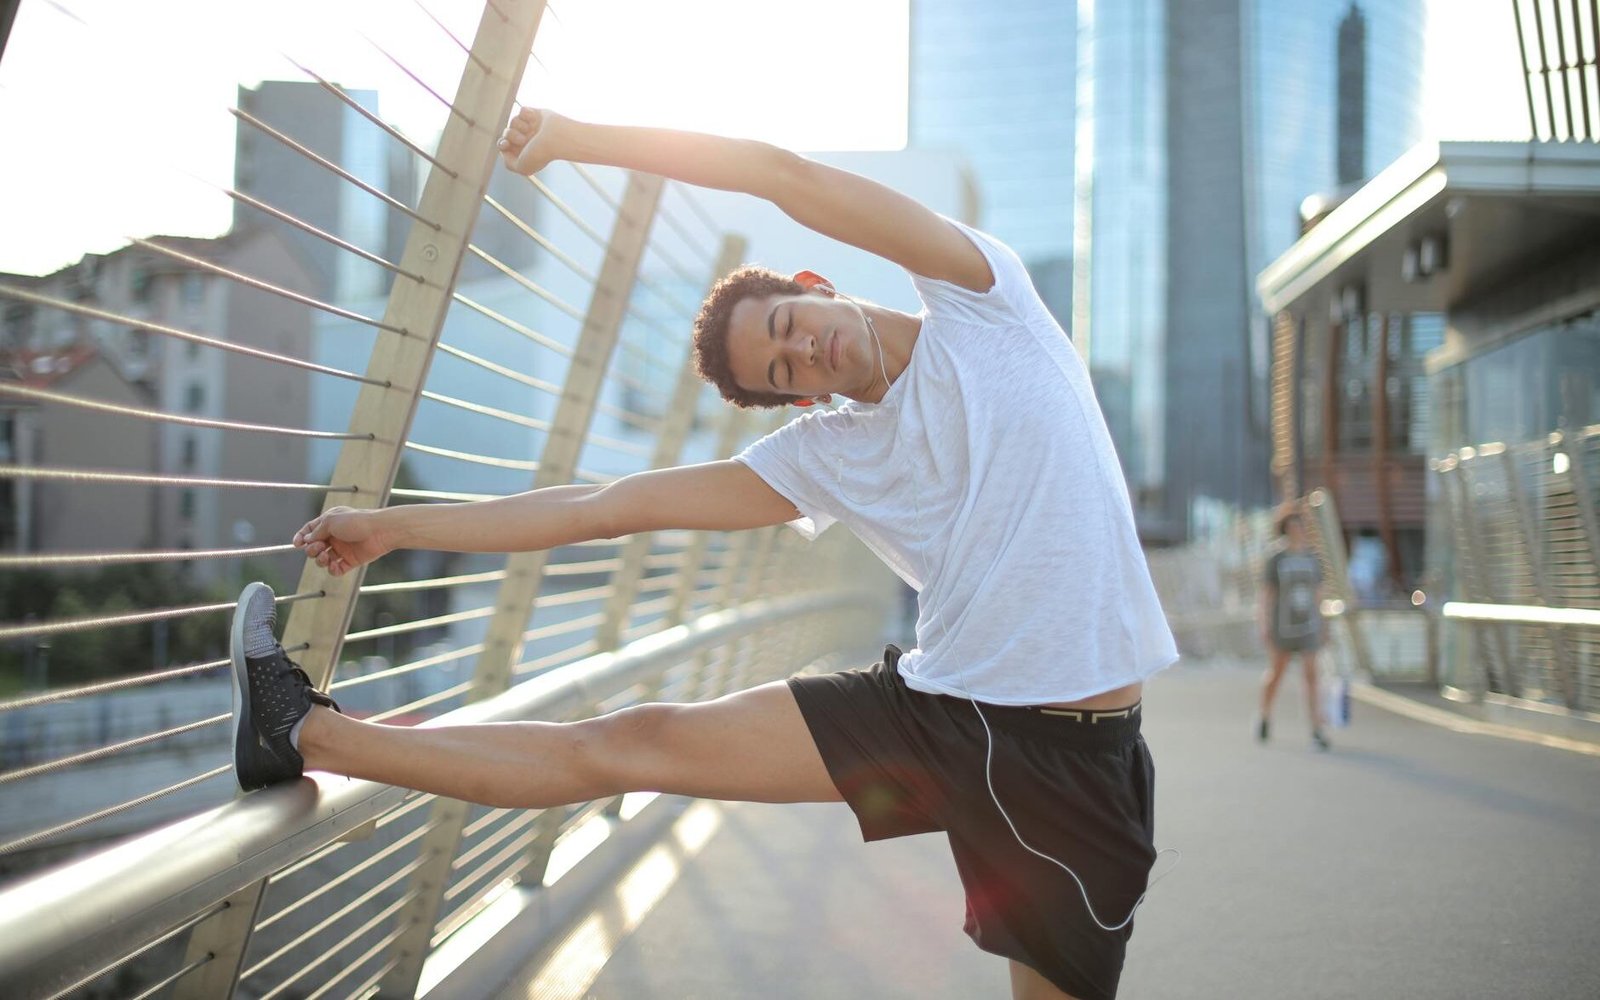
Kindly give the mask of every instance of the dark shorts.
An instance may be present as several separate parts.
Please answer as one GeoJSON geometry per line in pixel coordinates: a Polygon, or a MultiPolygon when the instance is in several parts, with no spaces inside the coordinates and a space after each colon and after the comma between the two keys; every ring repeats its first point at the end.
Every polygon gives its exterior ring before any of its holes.
{"type": "Polygon", "coordinates": [[[1322,636],[1320,631],[1312,631],[1289,636],[1278,635],[1275,631],[1271,637],[1272,644],[1279,652],[1315,652],[1320,648],[1322,636]]]}
{"type": "MultiPolygon", "coordinates": [[[[1106,932],[1092,919],[1076,881],[1056,865],[1021,846],[992,798],[984,769],[988,740],[977,710],[969,700],[910,690],[894,668],[901,652],[891,645],[874,668],[790,678],[789,685],[836,787],[855,813],[866,841],[936,831],[947,833],[967,899],[966,931],[982,949],[1024,963],[1076,998],[1096,1000],[1115,997],[1132,925],[1106,932]]],[[[1093,720],[1055,710],[987,705],[981,709],[993,733],[992,777],[995,793],[1028,845],[1069,865],[1082,880],[1101,924],[1120,925],[1143,893],[1153,861],[1153,762],[1140,732],[1139,713],[1093,720]]]]}

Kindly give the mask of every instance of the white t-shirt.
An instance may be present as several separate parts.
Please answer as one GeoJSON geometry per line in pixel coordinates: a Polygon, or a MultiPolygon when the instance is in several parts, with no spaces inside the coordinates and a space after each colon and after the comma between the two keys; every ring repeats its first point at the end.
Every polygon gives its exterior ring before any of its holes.
{"type": "Polygon", "coordinates": [[[841,521],[918,592],[917,647],[900,658],[898,669],[912,689],[1011,705],[1077,700],[1143,680],[1178,658],[1138,540],[1126,487],[1085,366],[1042,302],[1015,252],[987,235],[953,222],[980,248],[994,273],[995,286],[981,294],[946,282],[910,276],[924,307],[911,361],[878,404],[850,402],[836,410],[807,413],[736,455],[804,515],[791,525],[808,538],[841,521]]]}

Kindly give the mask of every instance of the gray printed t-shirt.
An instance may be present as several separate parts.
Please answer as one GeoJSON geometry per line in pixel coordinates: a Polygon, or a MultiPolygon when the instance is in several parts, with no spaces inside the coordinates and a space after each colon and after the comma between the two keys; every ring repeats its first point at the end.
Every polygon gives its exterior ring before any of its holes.
{"type": "Polygon", "coordinates": [[[1263,581],[1269,588],[1273,596],[1272,636],[1276,642],[1302,639],[1319,634],[1321,626],[1320,609],[1317,605],[1316,595],[1322,579],[1320,563],[1313,552],[1281,549],[1268,559],[1263,581]]]}
{"type": "Polygon", "coordinates": [[[917,647],[901,657],[897,668],[911,688],[1009,705],[1076,700],[1143,680],[1178,658],[1138,540],[1124,479],[1083,362],[1038,296],[1016,253],[991,237],[953,222],[984,254],[995,276],[995,287],[982,293],[914,275],[910,277],[923,304],[922,325],[909,365],[878,404],[849,402],[836,410],[808,412],[735,456],[800,510],[793,527],[809,539],[841,521],[918,593],[917,647]]]}

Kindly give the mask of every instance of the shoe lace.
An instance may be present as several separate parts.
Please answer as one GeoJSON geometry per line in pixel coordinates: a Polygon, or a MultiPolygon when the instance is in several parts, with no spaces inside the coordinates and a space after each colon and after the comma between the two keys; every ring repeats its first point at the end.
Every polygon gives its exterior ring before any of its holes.
{"type": "Polygon", "coordinates": [[[286,658],[289,668],[287,672],[295,678],[313,703],[323,705],[343,714],[336,701],[326,694],[316,689],[305,671],[292,661],[286,658]]]}

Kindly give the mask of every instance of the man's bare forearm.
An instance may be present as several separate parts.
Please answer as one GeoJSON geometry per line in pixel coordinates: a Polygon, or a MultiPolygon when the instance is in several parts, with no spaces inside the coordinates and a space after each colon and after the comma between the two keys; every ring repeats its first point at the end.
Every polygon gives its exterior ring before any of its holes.
{"type": "Polygon", "coordinates": [[[664,176],[693,186],[744,193],[768,201],[806,228],[879,256],[922,276],[952,281],[980,292],[993,286],[993,276],[981,251],[948,222],[918,202],[869,178],[812,160],[765,142],[668,129],[586,123],[538,109],[524,109],[512,118],[498,146],[509,167],[520,173],[533,175],[555,160],[605,165],[664,176]]]}
{"type": "Polygon", "coordinates": [[[541,550],[605,536],[608,529],[595,498],[602,486],[571,485],[546,488],[491,500],[455,504],[409,505],[387,508],[378,515],[386,547],[465,552],[511,552],[541,550]]]}
{"type": "Polygon", "coordinates": [[[602,125],[561,118],[556,124],[556,146],[562,158],[587,163],[614,166],[660,175],[700,187],[742,192],[781,204],[786,192],[786,176],[806,162],[796,154],[764,142],[658,128],[602,125]]]}

